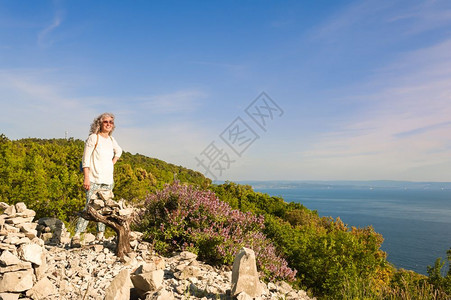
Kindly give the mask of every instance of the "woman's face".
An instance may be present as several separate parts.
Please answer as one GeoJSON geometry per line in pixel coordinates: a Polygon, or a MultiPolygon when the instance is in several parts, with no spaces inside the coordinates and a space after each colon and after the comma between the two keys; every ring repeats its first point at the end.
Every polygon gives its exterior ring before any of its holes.
{"type": "Polygon", "coordinates": [[[110,133],[112,130],[114,126],[114,119],[108,116],[103,118],[101,126],[101,131],[105,133],[110,133]]]}

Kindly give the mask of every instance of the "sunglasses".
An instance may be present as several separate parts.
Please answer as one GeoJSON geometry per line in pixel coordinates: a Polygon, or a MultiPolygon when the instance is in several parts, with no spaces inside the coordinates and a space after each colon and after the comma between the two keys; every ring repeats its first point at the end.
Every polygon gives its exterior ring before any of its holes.
{"type": "Polygon", "coordinates": [[[111,120],[107,121],[109,120],[105,120],[104,119],[103,124],[110,124],[114,125],[114,121],[111,120]]]}

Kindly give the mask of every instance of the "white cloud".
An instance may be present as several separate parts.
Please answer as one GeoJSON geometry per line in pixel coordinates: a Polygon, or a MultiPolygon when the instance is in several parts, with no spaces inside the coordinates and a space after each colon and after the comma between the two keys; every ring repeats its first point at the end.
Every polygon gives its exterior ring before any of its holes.
{"type": "Polygon", "coordinates": [[[51,33],[55,31],[61,24],[63,20],[63,16],[62,10],[56,10],[56,11],[52,21],[51,24],[47,26],[39,32],[37,37],[38,39],[38,45],[42,47],[50,46],[53,42],[53,41],[50,37],[51,33]]]}

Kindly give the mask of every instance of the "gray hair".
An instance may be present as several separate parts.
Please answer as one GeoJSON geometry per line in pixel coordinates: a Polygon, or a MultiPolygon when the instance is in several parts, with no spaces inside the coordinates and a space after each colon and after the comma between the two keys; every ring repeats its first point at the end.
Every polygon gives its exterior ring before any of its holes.
{"type": "MultiPolygon", "coordinates": [[[[111,113],[103,113],[94,119],[91,125],[90,130],[90,134],[96,134],[100,133],[101,128],[103,120],[107,117],[111,117],[113,120],[114,122],[115,116],[111,113]]],[[[114,123],[112,129],[109,133],[109,135],[111,135],[115,128],[115,124],[114,123]]]]}

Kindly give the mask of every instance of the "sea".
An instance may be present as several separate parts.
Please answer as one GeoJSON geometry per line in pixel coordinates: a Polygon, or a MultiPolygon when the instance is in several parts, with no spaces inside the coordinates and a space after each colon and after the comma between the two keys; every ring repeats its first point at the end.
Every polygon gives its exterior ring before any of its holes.
{"type": "Polygon", "coordinates": [[[387,253],[387,260],[397,267],[412,270],[418,273],[427,275],[427,267],[434,265],[436,259],[440,257],[446,260],[446,251],[451,248],[451,185],[409,184],[399,183],[390,185],[365,183],[356,184],[348,183],[282,183],[242,182],[250,185],[258,192],[266,193],[273,196],[280,196],[287,202],[294,202],[299,203],[312,210],[316,210],[320,216],[340,217],[342,221],[350,226],[363,227],[371,225],[377,232],[382,234],[384,239],[381,249],[387,253]]]}

